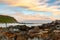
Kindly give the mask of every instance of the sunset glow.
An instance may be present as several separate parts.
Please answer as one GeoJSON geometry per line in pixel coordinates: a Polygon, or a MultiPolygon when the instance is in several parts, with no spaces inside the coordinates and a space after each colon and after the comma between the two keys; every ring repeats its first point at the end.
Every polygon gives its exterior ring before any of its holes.
{"type": "Polygon", "coordinates": [[[18,21],[23,20],[56,20],[56,19],[60,20],[60,0],[0,0],[0,14],[8,15],[12,16],[18,20],[18,21]]]}

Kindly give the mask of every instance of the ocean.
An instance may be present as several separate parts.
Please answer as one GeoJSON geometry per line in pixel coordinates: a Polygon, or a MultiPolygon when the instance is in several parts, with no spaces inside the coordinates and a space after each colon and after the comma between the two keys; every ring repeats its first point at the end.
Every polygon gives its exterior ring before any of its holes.
{"type": "MultiPolygon", "coordinates": [[[[11,26],[12,24],[12,26],[19,25],[25,25],[29,27],[34,26],[43,25],[41,24],[24,24],[12,23],[7,23],[7,27],[11,26]]],[[[6,24],[4,23],[0,23],[0,27],[6,27],[6,24]]]]}
{"type": "MultiPolygon", "coordinates": [[[[43,24],[53,22],[50,20],[27,20],[25,21],[21,21],[20,24],[18,23],[7,23],[7,26],[14,25],[12,26],[18,25],[25,25],[31,27],[31,26],[35,26],[42,25],[43,24]]],[[[6,27],[5,23],[0,23],[0,27],[6,27]]]]}

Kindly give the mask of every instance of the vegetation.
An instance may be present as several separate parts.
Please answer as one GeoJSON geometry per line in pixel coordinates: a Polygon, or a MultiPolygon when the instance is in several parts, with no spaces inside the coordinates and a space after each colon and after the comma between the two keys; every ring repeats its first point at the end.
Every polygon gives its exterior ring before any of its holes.
{"type": "Polygon", "coordinates": [[[0,15],[0,23],[5,23],[5,24],[7,28],[7,23],[17,23],[17,21],[12,17],[4,15],[0,15]]]}
{"type": "Polygon", "coordinates": [[[13,17],[2,15],[0,15],[0,23],[16,23],[17,22],[13,17]]]}

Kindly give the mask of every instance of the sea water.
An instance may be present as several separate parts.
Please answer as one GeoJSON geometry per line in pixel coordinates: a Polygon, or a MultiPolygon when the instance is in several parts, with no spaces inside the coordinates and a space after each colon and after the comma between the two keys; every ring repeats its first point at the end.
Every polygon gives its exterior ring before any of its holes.
{"type": "MultiPolygon", "coordinates": [[[[25,25],[29,27],[34,26],[43,25],[41,24],[24,24],[12,23],[7,23],[7,27],[11,26],[12,24],[12,26],[19,25],[25,25]]],[[[6,27],[6,24],[4,23],[0,23],[0,27],[6,27]]]]}

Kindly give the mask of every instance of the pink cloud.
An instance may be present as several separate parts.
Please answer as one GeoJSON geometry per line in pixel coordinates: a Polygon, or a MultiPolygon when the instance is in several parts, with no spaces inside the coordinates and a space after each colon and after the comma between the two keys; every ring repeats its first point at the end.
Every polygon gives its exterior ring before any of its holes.
{"type": "MultiPolygon", "coordinates": [[[[60,6],[53,6],[55,5],[48,7],[48,4],[44,3],[48,1],[49,0],[0,0],[0,1],[5,2],[10,5],[13,6],[18,6],[25,7],[30,10],[39,11],[40,11],[52,12],[53,15],[52,17],[47,17],[39,15],[25,15],[21,13],[22,14],[17,13],[12,15],[10,15],[14,17],[18,20],[37,20],[35,19],[40,20],[44,20],[48,19],[46,20],[51,19],[52,20],[56,18],[54,16],[59,15],[60,15],[60,10],[56,9],[60,7],[60,6]],[[40,5],[43,4],[45,5],[40,5]],[[39,3],[39,1],[40,1],[40,2],[39,3]]],[[[53,4],[58,4],[60,1],[60,0],[58,1],[57,1],[53,4]]]]}
{"type": "Polygon", "coordinates": [[[26,15],[22,13],[18,13],[10,15],[11,16],[15,18],[15,19],[19,21],[28,20],[56,20],[51,17],[42,16],[37,14],[33,15],[26,15]]]}

